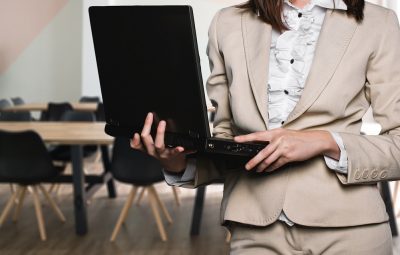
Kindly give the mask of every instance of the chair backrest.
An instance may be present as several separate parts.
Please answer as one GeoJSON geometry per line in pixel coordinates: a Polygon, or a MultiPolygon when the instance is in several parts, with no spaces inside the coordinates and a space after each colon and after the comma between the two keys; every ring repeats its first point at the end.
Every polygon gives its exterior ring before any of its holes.
{"type": "MultiPolygon", "coordinates": [[[[0,121],[30,121],[31,119],[31,115],[29,111],[7,112],[9,111],[5,112],[0,112],[0,121]]],[[[12,105],[9,100],[5,99],[1,99],[0,102],[0,109],[8,107],[11,107],[12,105]]],[[[10,99],[14,102],[14,100],[15,98],[10,99]]],[[[14,105],[17,105],[15,102],[14,105]]]]}
{"type": "Polygon", "coordinates": [[[104,122],[105,121],[104,104],[100,102],[99,104],[98,102],[97,108],[95,113],[96,119],[96,121],[99,121],[104,122]]]}
{"type": "Polygon", "coordinates": [[[41,181],[49,179],[57,175],[57,171],[54,167],[49,154],[40,136],[35,131],[13,132],[0,131],[0,181],[16,182],[21,183],[41,182],[41,181]]]}
{"type": "Polygon", "coordinates": [[[9,100],[5,99],[0,99],[0,109],[1,109],[12,106],[12,105],[9,100]]]}
{"type": "Polygon", "coordinates": [[[43,115],[43,117],[41,117],[41,120],[52,121],[60,121],[64,113],[68,111],[72,111],[73,109],[72,105],[71,104],[67,102],[62,102],[64,103],[49,103],[48,106],[47,110],[43,115]]]}
{"type": "MultiPolygon", "coordinates": [[[[61,121],[78,122],[93,122],[95,121],[95,117],[93,113],[89,112],[73,111],[66,111],[61,118],[61,121]]],[[[83,146],[84,155],[90,155],[97,151],[97,145],[87,145],[83,146]]],[[[69,146],[61,146],[59,147],[63,147],[69,151],[69,146]]]]}
{"type": "Polygon", "coordinates": [[[22,111],[20,112],[2,112],[0,115],[0,121],[31,121],[31,116],[30,112],[22,111]]]}
{"type": "Polygon", "coordinates": [[[163,181],[164,177],[162,171],[162,167],[158,160],[140,151],[132,149],[128,138],[117,137],[114,142],[113,152],[111,166],[111,170],[114,177],[118,180],[122,182],[129,183],[136,185],[143,186],[152,184],[158,182],[163,181]]]}
{"type": "Polygon", "coordinates": [[[80,98],[79,102],[84,103],[98,103],[100,102],[100,98],[95,96],[92,97],[88,96],[84,96],[80,98]]]}
{"type": "Polygon", "coordinates": [[[13,97],[15,98],[11,98],[12,103],[15,105],[21,105],[25,104],[25,101],[20,97],[13,97]]]}
{"type": "Polygon", "coordinates": [[[95,121],[95,117],[93,113],[89,112],[72,111],[68,110],[62,115],[61,120],[62,121],[66,121],[85,122],[91,122],[95,121]]]}

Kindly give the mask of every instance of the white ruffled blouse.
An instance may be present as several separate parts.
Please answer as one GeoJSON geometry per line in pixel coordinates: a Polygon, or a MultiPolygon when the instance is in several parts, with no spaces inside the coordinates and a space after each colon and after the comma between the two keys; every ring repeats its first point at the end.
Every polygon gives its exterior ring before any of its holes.
{"type": "MultiPolygon", "coordinates": [[[[283,15],[289,29],[281,34],[277,31],[273,29],[271,41],[269,65],[268,102],[269,126],[271,129],[281,127],[298,102],[303,91],[306,79],[310,70],[317,42],[324,19],[327,8],[333,8],[333,0],[312,0],[302,10],[293,5],[287,0],[285,0],[283,15]]],[[[342,0],[339,1],[335,0],[335,5],[336,9],[348,9],[342,0]]]]}
{"type": "MultiPolygon", "coordinates": [[[[332,0],[311,0],[310,3],[301,9],[293,5],[287,0],[285,0],[283,15],[289,29],[281,34],[277,30],[272,30],[269,65],[268,100],[269,128],[272,129],[281,127],[298,102],[304,89],[305,82],[311,67],[315,52],[317,41],[320,33],[327,9],[347,9],[346,4],[341,0],[335,0],[335,7],[332,0]]],[[[347,173],[347,154],[341,138],[339,134],[332,132],[331,133],[339,147],[341,152],[339,162],[328,157],[324,157],[326,163],[330,169],[344,173],[347,173]]],[[[291,226],[295,224],[282,211],[279,217],[279,220],[291,226]]]]}

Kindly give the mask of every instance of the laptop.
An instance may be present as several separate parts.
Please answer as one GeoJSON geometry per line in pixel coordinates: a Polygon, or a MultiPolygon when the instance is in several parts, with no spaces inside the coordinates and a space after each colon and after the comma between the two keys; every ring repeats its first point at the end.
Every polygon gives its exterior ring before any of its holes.
{"type": "Polygon", "coordinates": [[[169,147],[183,146],[184,148],[202,153],[233,155],[249,157],[254,156],[267,144],[237,143],[232,140],[215,138],[211,136],[201,72],[193,14],[191,6],[93,6],[89,8],[90,21],[106,120],[105,132],[113,137],[122,136],[131,138],[135,132],[141,132],[145,118],[148,112],[153,112],[155,121],[151,131],[154,136],[159,120],[166,120],[166,129],[165,144],[169,147]]]}

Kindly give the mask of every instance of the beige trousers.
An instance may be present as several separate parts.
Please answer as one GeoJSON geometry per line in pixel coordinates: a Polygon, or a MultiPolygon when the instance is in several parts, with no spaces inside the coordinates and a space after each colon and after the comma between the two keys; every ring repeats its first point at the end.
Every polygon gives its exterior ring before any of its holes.
{"type": "Polygon", "coordinates": [[[291,255],[304,254],[311,255],[322,254],[326,255],[337,254],[343,255],[347,254],[354,255],[385,255],[392,254],[392,238],[389,224],[385,223],[339,228],[327,228],[307,227],[296,225],[291,227],[280,221],[278,221],[266,227],[257,227],[235,223],[231,224],[230,228],[232,236],[231,243],[231,255],[256,255],[260,254],[265,255],[275,254],[284,255],[291,255]]]}

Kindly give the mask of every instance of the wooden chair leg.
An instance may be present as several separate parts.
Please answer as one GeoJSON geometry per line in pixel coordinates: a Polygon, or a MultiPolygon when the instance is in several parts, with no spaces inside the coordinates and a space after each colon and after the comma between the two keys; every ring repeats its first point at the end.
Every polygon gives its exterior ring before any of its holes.
{"type": "Polygon", "coordinates": [[[16,188],[17,189],[15,189],[13,184],[9,184],[11,185],[10,190],[12,186],[11,194],[12,193],[16,193],[16,196],[14,201],[15,205],[18,205],[19,203],[19,198],[22,191],[21,187],[20,189],[21,186],[17,185],[16,188]]]}
{"type": "Polygon", "coordinates": [[[152,185],[148,188],[149,190],[149,192],[153,193],[155,200],[156,198],[157,203],[162,210],[163,213],[169,223],[171,224],[173,221],[169,213],[164,204],[159,197],[157,192],[153,185],[152,185]]]}
{"type": "Polygon", "coordinates": [[[26,186],[21,186],[20,189],[18,201],[18,205],[16,205],[13,217],[13,222],[17,222],[18,219],[22,208],[26,192],[27,188],[26,186]]]}
{"type": "Polygon", "coordinates": [[[0,227],[2,226],[8,215],[8,214],[15,202],[15,200],[17,196],[17,192],[13,192],[11,196],[7,202],[5,207],[0,216],[0,227]]]}
{"type": "Polygon", "coordinates": [[[159,210],[158,209],[158,204],[157,199],[151,189],[149,187],[148,192],[148,196],[153,214],[155,218],[158,229],[161,237],[162,241],[167,241],[167,236],[161,219],[159,210]]]}
{"type": "Polygon", "coordinates": [[[399,190],[399,183],[400,181],[397,181],[396,180],[393,194],[392,198],[393,196],[393,207],[396,208],[397,197],[399,190]]]}
{"type": "Polygon", "coordinates": [[[172,188],[176,204],[178,205],[176,206],[180,206],[180,200],[178,194],[178,188],[176,186],[172,186],[172,188]]]}
{"type": "Polygon", "coordinates": [[[52,193],[54,189],[56,184],[54,183],[52,183],[49,188],[48,191],[48,193],[52,193]]]}
{"type": "Polygon", "coordinates": [[[41,191],[46,198],[50,205],[53,210],[58,217],[62,222],[64,222],[66,221],[65,217],[57,205],[46,190],[42,185],[38,185],[41,191]]]}
{"type": "Polygon", "coordinates": [[[227,230],[226,236],[226,240],[225,238],[226,243],[230,243],[231,239],[231,234],[229,230],[227,230]]]}
{"type": "Polygon", "coordinates": [[[125,203],[117,222],[110,239],[111,242],[115,241],[115,239],[120,229],[122,224],[125,220],[128,214],[128,212],[131,206],[137,190],[137,187],[133,186],[128,198],[126,202],[125,203]]]}
{"type": "Polygon", "coordinates": [[[39,231],[41,239],[41,240],[45,241],[47,239],[46,234],[44,222],[41,205],[38,193],[37,187],[35,186],[32,187],[32,191],[34,202],[35,210],[38,223],[39,231]]]}
{"type": "Polygon", "coordinates": [[[11,193],[14,193],[15,192],[14,185],[11,183],[9,184],[11,193]]]}
{"type": "Polygon", "coordinates": [[[139,195],[137,202],[136,200],[136,205],[138,205],[139,206],[146,190],[146,187],[142,187],[142,188],[139,195]]]}
{"type": "Polygon", "coordinates": [[[55,193],[55,196],[58,197],[60,192],[61,184],[57,183],[55,186],[55,191],[54,189],[55,193]]]}

